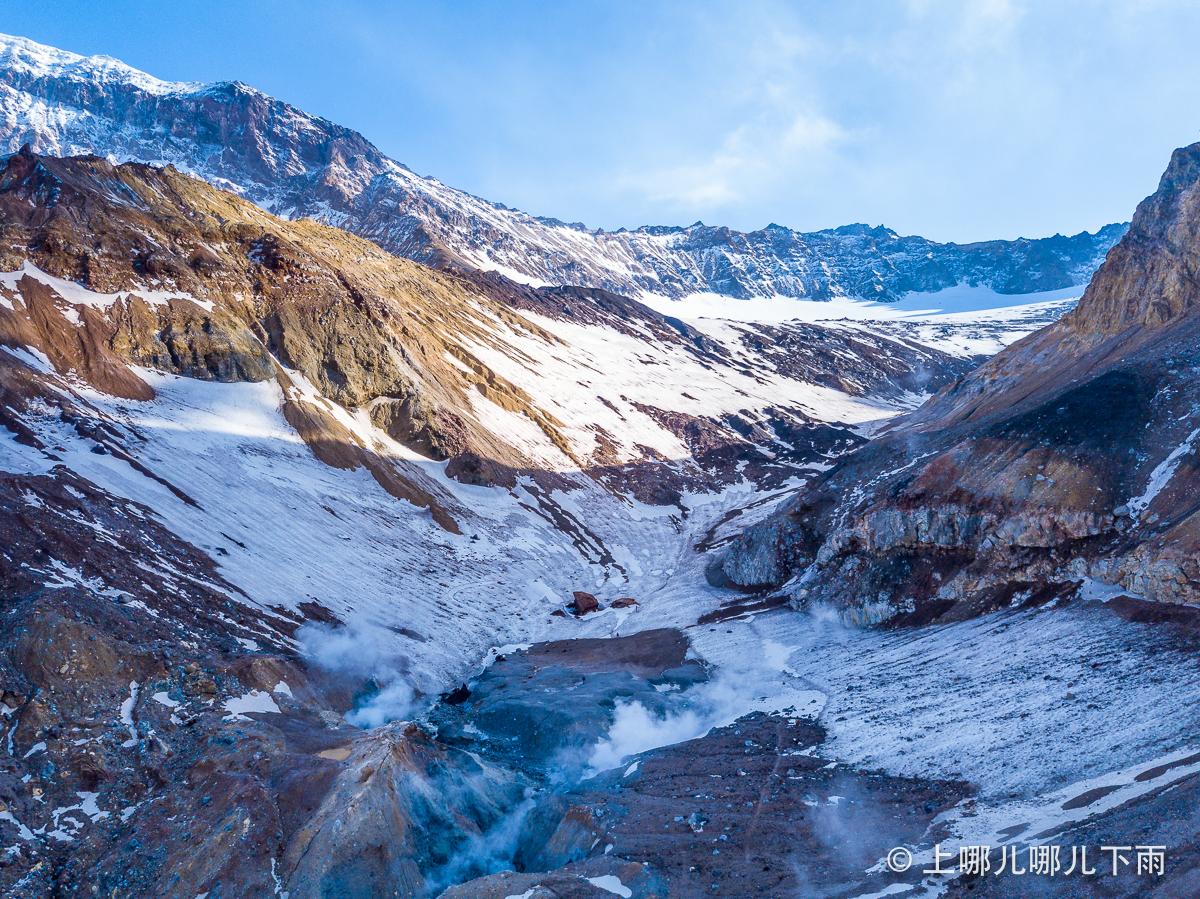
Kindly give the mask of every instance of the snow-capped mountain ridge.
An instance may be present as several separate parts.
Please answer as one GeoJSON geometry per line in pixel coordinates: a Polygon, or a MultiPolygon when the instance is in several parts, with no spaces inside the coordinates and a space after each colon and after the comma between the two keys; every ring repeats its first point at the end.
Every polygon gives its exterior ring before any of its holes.
{"type": "Polygon", "coordinates": [[[107,57],[82,57],[19,38],[0,37],[0,150],[14,152],[27,142],[35,152],[65,156],[91,152],[115,162],[139,161],[172,166],[239,194],[283,218],[315,217],[365,237],[391,252],[437,266],[496,271],[528,284],[578,284],[630,295],[678,297],[705,292],[740,298],[780,296],[819,299],[854,297],[885,301],[962,284],[986,286],[1010,295],[1084,284],[1126,227],[1112,224],[1093,234],[954,245],[856,224],[805,234],[774,224],[749,234],[698,222],[690,227],[654,226],[608,232],[528,214],[471,195],[414,172],[383,154],[361,134],[309,114],[238,82],[199,84],[161,81],[107,57]]]}
{"type": "Polygon", "coordinates": [[[44,45],[19,37],[0,36],[0,65],[7,71],[33,77],[47,76],[82,83],[126,82],[150,93],[162,94],[201,90],[209,85],[201,83],[163,81],[133,68],[114,58],[106,55],[84,56],[44,45]]]}

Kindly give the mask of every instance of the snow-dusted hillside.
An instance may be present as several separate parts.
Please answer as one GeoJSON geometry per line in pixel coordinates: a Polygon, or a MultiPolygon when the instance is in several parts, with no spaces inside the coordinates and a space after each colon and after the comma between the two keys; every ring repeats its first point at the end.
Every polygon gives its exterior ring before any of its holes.
{"type": "Polygon", "coordinates": [[[803,234],[775,224],[749,234],[702,224],[606,232],[514,211],[420,176],[387,157],[356,132],[312,116],[241,83],[191,84],[162,82],[107,57],[85,58],[18,38],[0,37],[0,149],[14,152],[26,142],[38,153],[61,155],[95,153],[111,160],[170,164],[245,197],[283,217],[313,216],[363,236],[390,251],[429,264],[493,270],[528,284],[583,284],[637,297],[653,295],[676,298],[703,291],[735,298],[784,296],[822,300],[843,296],[892,301],[912,292],[931,292],[962,284],[986,286],[1008,296],[1084,285],[1126,226],[1110,224],[1093,234],[958,245],[900,236],[886,228],[855,225],[803,234]]]}
{"type": "Polygon", "coordinates": [[[336,228],[284,221],[176,172],[18,154],[7,161],[0,203],[13,243],[0,251],[0,318],[8,377],[4,471],[49,475],[58,464],[111,493],[151,507],[178,537],[214,556],[223,577],[263,610],[312,602],[345,620],[395,621],[434,640],[411,655],[414,684],[433,690],[495,643],[544,636],[548,612],[582,588],[608,600],[657,591],[696,541],[721,539],[714,527],[742,505],[761,510],[896,415],[969,369],[972,355],[1027,332],[1069,299],[963,315],[943,312],[949,296],[902,304],[794,303],[802,319],[746,321],[710,317],[699,296],[681,320],[603,291],[530,289],[494,276],[446,275],[394,257],[336,228]],[[484,614],[497,604],[513,614],[484,614]]]}

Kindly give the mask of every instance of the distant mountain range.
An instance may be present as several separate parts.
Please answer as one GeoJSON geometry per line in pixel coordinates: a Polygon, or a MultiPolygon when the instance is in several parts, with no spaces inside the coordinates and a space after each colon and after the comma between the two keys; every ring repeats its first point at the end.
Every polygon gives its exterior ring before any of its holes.
{"type": "Polygon", "coordinates": [[[359,133],[311,115],[239,82],[204,84],[163,82],[108,57],[83,57],[18,38],[0,36],[0,152],[15,152],[26,143],[37,153],[63,156],[94,153],[115,162],[136,161],[172,166],[240,195],[284,218],[312,217],[351,231],[392,252],[436,267],[497,271],[515,280],[535,285],[581,285],[633,296],[657,295],[675,298],[705,291],[737,298],[782,296],[822,300],[844,296],[891,302],[910,292],[934,291],[961,284],[983,285],[1003,294],[1019,294],[1084,285],[1128,227],[1121,223],[1071,236],[947,245],[859,224],[805,234],[774,224],[750,233],[698,223],[686,228],[658,226],[608,232],[530,215],[476,197],[415,173],[386,156],[359,133]]]}

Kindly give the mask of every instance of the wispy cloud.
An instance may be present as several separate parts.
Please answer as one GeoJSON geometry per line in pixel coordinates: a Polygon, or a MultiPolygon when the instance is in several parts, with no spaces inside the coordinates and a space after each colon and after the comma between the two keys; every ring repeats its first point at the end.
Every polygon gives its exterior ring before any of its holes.
{"type": "Polygon", "coordinates": [[[613,181],[616,192],[640,194],[643,203],[670,208],[715,210],[756,203],[784,182],[823,167],[851,137],[849,130],[823,108],[816,73],[822,59],[829,56],[832,48],[803,23],[788,4],[766,1],[742,5],[736,22],[726,17],[698,19],[694,32],[711,56],[711,71],[704,73],[687,105],[691,120],[681,122],[673,138],[675,151],[650,159],[630,159],[613,181]]]}
{"type": "Polygon", "coordinates": [[[1137,201],[1153,190],[1172,148],[1195,141],[1200,120],[1200,55],[1194,51],[1200,16],[1197,0],[743,0],[663,0],[659,2],[398,4],[387,0],[320,0],[306,5],[268,4],[230,36],[234,0],[212,0],[187,17],[146,16],[136,0],[92,4],[48,0],[6,8],[6,29],[77,51],[110,53],[159,76],[186,81],[237,77],[334,121],[357,128],[390,155],[455,187],[538,214],[609,228],[703,220],[748,230],[771,221],[808,229],[861,220],[947,241],[1073,232],[1127,217],[1137,201]]]}
{"type": "Polygon", "coordinates": [[[987,46],[1002,45],[1012,40],[1026,11],[1025,4],[1010,0],[927,0],[911,0],[906,4],[909,19],[927,24],[934,32],[940,32],[959,48],[969,50],[987,46]]]}
{"type": "Polygon", "coordinates": [[[619,189],[641,191],[648,201],[678,208],[716,207],[741,203],[755,199],[775,181],[827,158],[848,136],[846,130],[832,120],[818,113],[792,110],[790,117],[772,116],[762,120],[740,124],[725,136],[718,147],[705,158],[650,171],[627,171],[617,179],[619,189]]]}

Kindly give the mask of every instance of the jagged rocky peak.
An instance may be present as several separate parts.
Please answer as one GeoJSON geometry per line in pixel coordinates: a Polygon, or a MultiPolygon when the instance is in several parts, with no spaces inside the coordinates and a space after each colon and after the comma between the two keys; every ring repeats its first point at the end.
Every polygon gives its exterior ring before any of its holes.
{"type": "Polygon", "coordinates": [[[1101,341],[1117,337],[1130,328],[1157,329],[1191,311],[1200,299],[1200,162],[1200,143],[1175,150],[1156,192],[1139,204],[1127,235],[1110,254],[1102,274],[1089,285],[1085,299],[1062,325],[1077,335],[1082,346],[1095,346],[1101,341]]]}
{"type": "Polygon", "coordinates": [[[316,202],[348,203],[390,164],[381,153],[357,133],[306,113],[237,81],[208,84],[160,81],[108,57],[83,57],[17,38],[0,37],[0,67],[5,73],[0,101],[10,125],[5,138],[11,149],[28,142],[35,152],[63,156],[92,152],[115,161],[169,162],[269,208],[285,198],[277,188],[291,179],[305,179],[316,202]],[[53,125],[38,120],[47,111],[56,113],[53,125]]]}
{"type": "Polygon", "coordinates": [[[1125,228],[1119,224],[1069,237],[954,245],[898,235],[886,228],[854,225],[806,234],[773,224],[751,234],[698,222],[687,228],[650,226],[614,233],[532,216],[419,177],[378,150],[360,134],[304,112],[239,83],[204,85],[162,82],[105,57],[84,58],[18,38],[0,37],[0,147],[13,152],[27,142],[38,152],[65,155],[93,152],[114,161],[170,163],[286,217],[315,217],[361,235],[389,251],[435,266],[499,271],[530,284],[580,284],[634,296],[644,294],[677,297],[704,291],[740,298],[778,295],[821,300],[845,296],[889,301],[913,291],[934,291],[961,284],[981,285],[1009,295],[1083,285],[1125,228]]]}
{"type": "Polygon", "coordinates": [[[1155,193],[1143,200],[1135,212],[1128,233],[1111,252],[1075,307],[1059,321],[995,357],[956,385],[933,399],[912,417],[913,427],[933,427],[1008,410],[1025,393],[1033,394],[1077,377],[1078,355],[1091,359],[1095,353],[1108,364],[1120,356],[1127,356],[1159,338],[1159,328],[1174,322],[1193,308],[1200,294],[1194,274],[1200,266],[1198,181],[1200,177],[1200,144],[1176,149],[1155,193]]]}
{"type": "Polygon", "coordinates": [[[1193,506],[1200,474],[1197,452],[1200,435],[1200,321],[1196,275],[1200,252],[1200,143],[1176,151],[1157,191],[1138,207],[1129,232],[1109,255],[1072,314],[1014,345],[942,391],[916,412],[821,476],[763,523],[744,532],[710,571],[711,580],[747,588],[783,588],[796,604],[827,603],[864,622],[950,620],[1018,602],[1037,603],[1105,589],[1168,602],[1200,603],[1200,521],[1193,506]]]}

